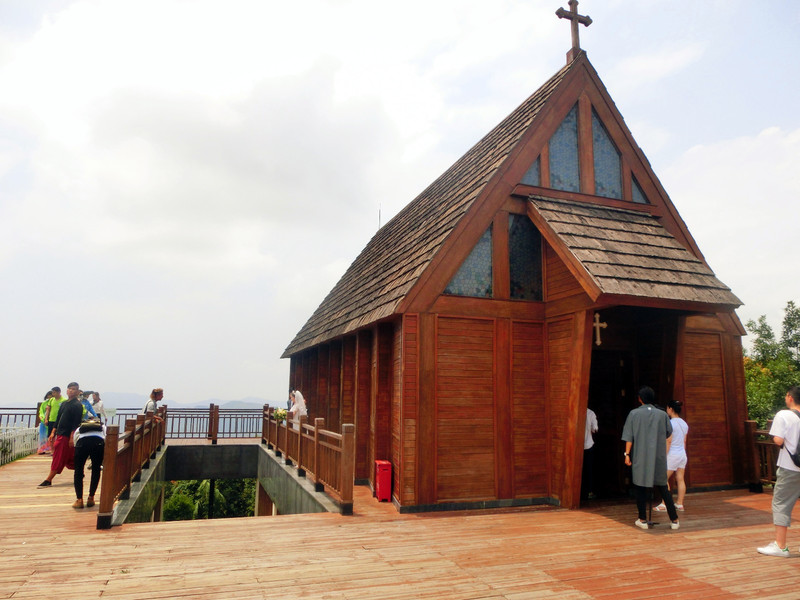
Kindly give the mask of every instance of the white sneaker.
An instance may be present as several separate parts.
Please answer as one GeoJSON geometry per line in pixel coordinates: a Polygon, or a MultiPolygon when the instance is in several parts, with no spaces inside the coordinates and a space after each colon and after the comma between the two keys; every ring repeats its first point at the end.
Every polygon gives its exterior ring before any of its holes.
{"type": "Polygon", "coordinates": [[[676,510],[683,512],[684,510],[684,505],[680,504],[676,504],[675,506],[676,510]]]}
{"type": "Polygon", "coordinates": [[[676,522],[670,522],[670,529],[675,530],[679,529],[680,525],[679,521],[674,521],[676,522]]]}
{"type": "Polygon", "coordinates": [[[634,524],[638,527],[645,530],[649,529],[648,523],[639,519],[637,519],[634,524]]]}
{"type": "Polygon", "coordinates": [[[766,546],[757,548],[757,551],[762,554],[772,556],[789,557],[790,555],[788,548],[781,549],[775,541],[766,546]]]}
{"type": "Polygon", "coordinates": [[[657,506],[653,508],[654,511],[661,512],[666,512],[666,510],[667,510],[665,505],[663,502],[657,506]]]}

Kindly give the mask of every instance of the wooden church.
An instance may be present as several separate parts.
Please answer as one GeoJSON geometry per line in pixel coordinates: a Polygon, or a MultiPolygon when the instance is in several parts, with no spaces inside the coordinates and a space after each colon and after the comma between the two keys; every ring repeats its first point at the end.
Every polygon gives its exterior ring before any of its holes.
{"type": "Polygon", "coordinates": [[[577,23],[588,24],[571,0],[571,10],[557,13],[572,20],[573,42],[567,64],[377,232],[286,349],[283,358],[290,358],[290,387],[305,394],[310,417],[325,417],[327,429],[355,422],[357,442],[356,479],[375,485],[375,460],[391,461],[391,498],[400,511],[412,511],[550,503],[572,508],[580,506],[584,432],[587,405],[599,420],[594,463],[595,490],[601,498],[627,494],[631,472],[623,463],[622,426],[642,384],[654,388],[659,405],[676,398],[684,403],[683,416],[689,424],[687,482],[691,488],[715,488],[745,483],[744,422],[747,417],[741,339],[745,332],[733,309],[742,303],[713,273],[577,40],[577,23]]]}

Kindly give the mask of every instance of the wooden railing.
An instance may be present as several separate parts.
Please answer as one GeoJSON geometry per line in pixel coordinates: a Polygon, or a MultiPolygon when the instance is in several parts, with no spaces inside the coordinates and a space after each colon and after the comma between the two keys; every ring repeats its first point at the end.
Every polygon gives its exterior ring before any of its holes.
{"type": "Polygon", "coordinates": [[[343,424],[340,433],[324,429],[324,418],[315,418],[313,425],[308,423],[306,417],[301,417],[300,424],[275,419],[274,410],[265,404],[263,416],[262,442],[275,451],[277,456],[283,455],[287,463],[296,465],[299,475],[304,476],[314,483],[318,491],[325,491],[341,502],[346,513],[352,510],[355,462],[355,426],[351,424],[343,424]]]}
{"type": "Polygon", "coordinates": [[[142,470],[148,466],[150,460],[165,441],[167,414],[167,407],[160,407],[156,414],[139,415],[134,419],[128,419],[122,432],[117,424],[107,427],[103,466],[103,474],[100,493],[100,501],[97,522],[97,529],[106,529],[111,528],[114,504],[118,499],[125,499],[129,497],[132,483],[140,479],[142,470]]]}
{"type": "Polygon", "coordinates": [[[752,470],[751,483],[758,486],[765,485],[774,485],[776,478],[776,463],[779,451],[779,447],[774,442],[767,429],[761,430],[755,421],[747,420],[745,424],[745,438],[751,441],[750,448],[752,470]]]}

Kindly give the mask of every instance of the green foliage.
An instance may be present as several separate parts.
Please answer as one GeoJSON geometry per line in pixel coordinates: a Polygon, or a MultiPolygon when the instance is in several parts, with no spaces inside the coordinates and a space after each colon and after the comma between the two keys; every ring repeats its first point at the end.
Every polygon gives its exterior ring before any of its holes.
{"type": "Polygon", "coordinates": [[[164,518],[166,521],[185,520],[190,520],[194,519],[197,512],[196,502],[189,496],[183,493],[173,493],[168,500],[165,501],[164,510],[164,518]]]}
{"type": "Polygon", "coordinates": [[[746,323],[747,330],[755,336],[749,353],[745,351],[744,366],[749,418],[756,420],[760,427],[764,427],[767,420],[771,419],[777,411],[785,407],[784,400],[786,392],[790,387],[800,383],[800,309],[790,300],[784,310],[781,340],[777,340],[764,315],[760,316],[757,321],[751,320],[746,323]]]}
{"type": "MultiPolygon", "coordinates": [[[[255,503],[256,479],[246,479],[242,480],[215,480],[213,518],[221,518],[251,516],[255,515],[255,503]]],[[[193,507],[191,516],[177,517],[183,519],[201,519],[208,518],[210,487],[210,480],[188,480],[168,483],[165,490],[165,520],[178,520],[169,518],[168,507],[173,498],[177,497],[188,498],[193,507]]],[[[175,502],[185,503],[183,499],[175,502]]]]}

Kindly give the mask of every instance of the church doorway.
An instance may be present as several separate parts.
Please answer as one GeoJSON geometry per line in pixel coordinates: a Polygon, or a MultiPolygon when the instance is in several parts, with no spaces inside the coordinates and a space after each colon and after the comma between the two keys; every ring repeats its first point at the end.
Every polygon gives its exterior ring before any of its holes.
{"type": "MultiPolygon", "coordinates": [[[[626,495],[629,482],[629,473],[623,462],[624,443],[621,439],[622,431],[626,417],[630,410],[635,407],[636,399],[632,353],[628,351],[610,350],[594,350],[592,360],[588,404],[589,408],[595,412],[598,422],[598,430],[594,435],[595,444],[593,449],[592,466],[585,465],[591,469],[591,485],[588,481],[589,473],[584,479],[584,488],[587,484],[597,498],[614,498],[626,495]]],[[[584,489],[582,495],[586,497],[589,490],[584,489]]]]}
{"type": "MultiPolygon", "coordinates": [[[[672,374],[674,370],[678,321],[678,312],[644,308],[616,307],[598,311],[595,318],[599,325],[597,337],[602,343],[593,347],[589,384],[588,407],[596,413],[599,427],[594,437],[595,445],[592,468],[592,485],[595,496],[601,499],[627,496],[630,485],[630,469],[623,462],[624,443],[621,439],[623,426],[629,412],[638,406],[637,394],[640,386],[647,385],[655,390],[657,404],[663,407],[672,396],[672,374]]],[[[582,498],[588,494],[583,489],[582,498]]]]}

